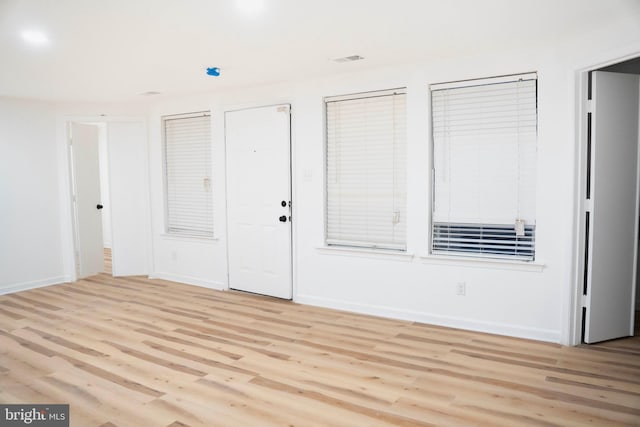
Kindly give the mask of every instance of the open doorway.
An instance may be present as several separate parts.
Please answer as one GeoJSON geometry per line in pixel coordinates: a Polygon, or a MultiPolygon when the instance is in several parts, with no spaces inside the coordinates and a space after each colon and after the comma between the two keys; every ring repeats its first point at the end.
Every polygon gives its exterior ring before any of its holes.
{"type": "Polygon", "coordinates": [[[76,274],[79,279],[101,273],[112,274],[112,263],[111,224],[109,190],[109,170],[107,150],[107,132],[106,123],[86,122],[70,122],[68,129],[73,199],[75,257],[76,274]]]}
{"type": "Polygon", "coordinates": [[[640,306],[640,298],[637,294],[638,283],[638,252],[640,205],[640,163],[639,158],[640,124],[640,57],[587,71],[583,74],[583,88],[581,92],[584,108],[580,118],[582,134],[581,140],[580,221],[579,259],[581,300],[580,309],[581,324],[579,334],[583,343],[595,343],[634,335],[634,324],[637,318],[636,312],[640,306]]]}
{"type": "Polygon", "coordinates": [[[67,130],[69,155],[71,196],[69,202],[72,209],[73,225],[72,235],[74,252],[70,258],[76,261],[74,279],[102,273],[110,268],[111,277],[148,275],[150,262],[150,224],[147,140],[146,122],[140,117],[97,117],[70,119],[67,130]],[[92,142],[83,145],[85,139],[92,142]]]}

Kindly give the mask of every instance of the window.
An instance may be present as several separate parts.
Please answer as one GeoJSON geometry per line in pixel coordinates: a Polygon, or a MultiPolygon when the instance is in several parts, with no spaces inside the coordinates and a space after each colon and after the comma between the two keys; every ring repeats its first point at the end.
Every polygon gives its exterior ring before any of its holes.
{"type": "Polygon", "coordinates": [[[165,168],[166,231],[170,234],[191,237],[213,237],[213,207],[211,185],[211,121],[209,112],[169,116],[163,117],[165,168]]]}
{"type": "Polygon", "coordinates": [[[326,244],[335,245],[404,250],[406,246],[406,97],[404,90],[392,90],[346,96],[326,98],[326,244]]]}
{"type": "Polygon", "coordinates": [[[431,86],[432,115],[433,158],[432,252],[529,260],[533,260],[535,255],[535,202],[537,119],[537,78],[535,73],[502,78],[486,79],[431,86]]]}

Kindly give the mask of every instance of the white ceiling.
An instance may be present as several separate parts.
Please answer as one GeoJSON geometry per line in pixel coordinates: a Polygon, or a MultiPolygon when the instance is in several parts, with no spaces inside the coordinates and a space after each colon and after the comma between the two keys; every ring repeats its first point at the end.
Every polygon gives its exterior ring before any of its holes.
{"type": "Polygon", "coordinates": [[[20,97],[67,101],[128,101],[145,98],[140,93],[154,90],[167,95],[192,93],[275,82],[334,73],[472,54],[513,47],[549,43],[571,37],[625,16],[640,16],[640,0],[293,0],[264,0],[265,8],[261,14],[247,14],[240,11],[233,0],[0,0],[0,96],[20,97]],[[26,29],[40,29],[52,39],[47,47],[26,46],[19,34],[26,29]],[[364,56],[366,60],[338,65],[328,59],[354,54],[364,56]],[[221,67],[221,77],[206,76],[206,67],[221,67]]]}

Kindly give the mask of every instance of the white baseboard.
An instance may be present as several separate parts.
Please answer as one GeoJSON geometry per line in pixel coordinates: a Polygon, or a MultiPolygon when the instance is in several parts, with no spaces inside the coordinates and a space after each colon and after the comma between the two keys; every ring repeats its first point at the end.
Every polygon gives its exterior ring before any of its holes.
{"type": "Polygon", "coordinates": [[[227,286],[223,283],[215,281],[210,281],[195,277],[189,276],[178,275],[169,273],[158,272],[154,272],[149,275],[149,279],[159,279],[203,287],[218,290],[226,290],[227,286]]]}
{"type": "Polygon", "coordinates": [[[376,306],[305,295],[296,295],[293,300],[298,303],[354,312],[359,313],[402,320],[413,321],[428,324],[495,334],[558,343],[560,342],[560,331],[526,327],[457,317],[447,316],[381,306],[376,306]]]}
{"type": "Polygon", "coordinates": [[[56,277],[50,278],[27,282],[17,283],[19,284],[0,285],[0,295],[9,294],[17,292],[49,286],[64,283],[69,281],[63,276],[56,277]]]}

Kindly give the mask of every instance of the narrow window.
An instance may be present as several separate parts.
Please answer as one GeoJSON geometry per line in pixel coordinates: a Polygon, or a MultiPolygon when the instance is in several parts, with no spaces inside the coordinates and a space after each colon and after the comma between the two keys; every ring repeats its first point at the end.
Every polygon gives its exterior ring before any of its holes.
{"type": "Polygon", "coordinates": [[[326,116],[326,244],[333,245],[406,250],[406,95],[404,90],[391,90],[329,98],[325,98],[326,116]]]}
{"type": "Polygon", "coordinates": [[[537,131],[537,78],[535,73],[504,78],[476,80],[431,86],[432,115],[433,160],[432,252],[452,254],[533,260],[535,252],[536,153],[537,131]]]}
{"type": "Polygon", "coordinates": [[[213,238],[213,207],[211,181],[211,118],[208,112],[169,116],[163,117],[165,169],[166,230],[168,234],[190,237],[198,237],[213,238]]]}

